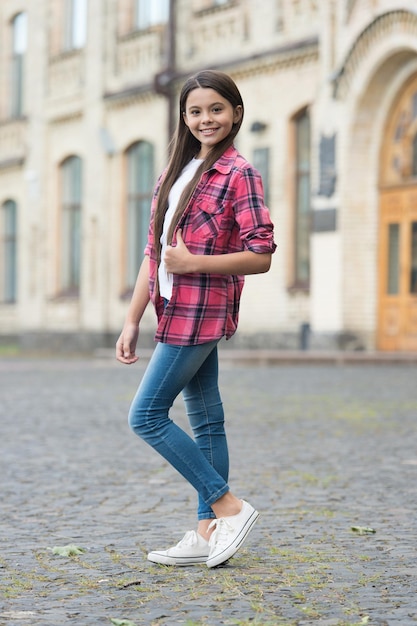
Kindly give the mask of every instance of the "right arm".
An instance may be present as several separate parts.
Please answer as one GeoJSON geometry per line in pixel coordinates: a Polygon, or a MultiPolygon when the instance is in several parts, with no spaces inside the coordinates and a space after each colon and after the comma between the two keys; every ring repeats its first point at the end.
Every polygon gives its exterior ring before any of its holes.
{"type": "Polygon", "coordinates": [[[136,347],[139,334],[139,325],[150,298],[149,295],[149,256],[145,256],[142,262],[138,275],[130,304],[127,313],[123,329],[116,344],[116,359],[125,364],[130,364],[134,363],[139,359],[136,355],[136,347]]]}

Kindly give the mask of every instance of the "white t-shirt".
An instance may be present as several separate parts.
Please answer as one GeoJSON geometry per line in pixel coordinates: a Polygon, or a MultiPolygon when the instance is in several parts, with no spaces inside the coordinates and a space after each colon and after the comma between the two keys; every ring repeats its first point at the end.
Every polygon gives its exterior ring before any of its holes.
{"type": "Polygon", "coordinates": [[[168,300],[171,298],[172,292],[173,278],[172,274],[166,271],[164,263],[164,257],[167,246],[167,235],[181,195],[187,185],[193,177],[196,171],[202,162],[200,159],[192,159],[184,168],[180,175],[171,188],[168,199],[168,208],[164,220],[163,231],[160,240],[162,246],[161,253],[161,262],[158,269],[159,287],[160,295],[168,300]]]}

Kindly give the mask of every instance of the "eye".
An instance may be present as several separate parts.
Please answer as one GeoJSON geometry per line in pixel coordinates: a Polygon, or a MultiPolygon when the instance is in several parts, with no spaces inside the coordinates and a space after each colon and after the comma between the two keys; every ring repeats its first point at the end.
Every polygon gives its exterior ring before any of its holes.
{"type": "Polygon", "coordinates": [[[213,108],[213,112],[217,113],[222,111],[222,107],[220,106],[216,106],[214,107],[213,108]]]}

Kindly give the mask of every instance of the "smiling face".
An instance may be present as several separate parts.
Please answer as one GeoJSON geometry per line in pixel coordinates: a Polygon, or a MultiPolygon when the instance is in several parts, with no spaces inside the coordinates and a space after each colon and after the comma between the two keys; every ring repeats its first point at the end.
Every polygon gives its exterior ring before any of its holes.
{"type": "Polygon", "coordinates": [[[213,89],[197,87],[190,92],[187,98],[183,118],[185,123],[194,137],[201,143],[200,153],[195,158],[205,158],[213,146],[214,146],[229,135],[234,124],[240,120],[242,115],[242,106],[233,107],[230,102],[213,89]]]}

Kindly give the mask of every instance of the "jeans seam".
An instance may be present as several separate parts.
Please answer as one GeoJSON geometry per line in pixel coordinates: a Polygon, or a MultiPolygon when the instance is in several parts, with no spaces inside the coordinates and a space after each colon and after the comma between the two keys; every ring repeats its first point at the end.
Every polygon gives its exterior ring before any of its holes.
{"type": "Polygon", "coordinates": [[[213,453],[211,436],[212,430],[211,425],[208,419],[207,405],[205,399],[203,392],[202,394],[202,389],[199,375],[197,372],[196,377],[196,378],[198,382],[198,386],[199,388],[201,401],[204,412],[206,423],[208,427],[208,432],[210,439],[210,457],[209,461],[212,466],[213,464],[213,453]]]}

